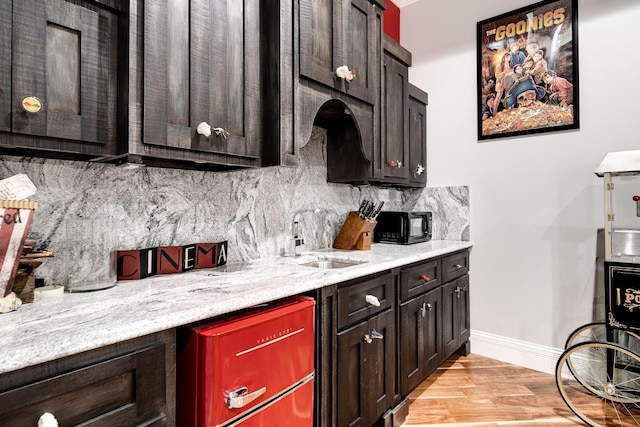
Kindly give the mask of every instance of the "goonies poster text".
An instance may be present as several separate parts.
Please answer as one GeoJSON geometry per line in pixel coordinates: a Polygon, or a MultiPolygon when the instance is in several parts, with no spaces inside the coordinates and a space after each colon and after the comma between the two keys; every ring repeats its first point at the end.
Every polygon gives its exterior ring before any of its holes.
{"type": "Polygon", "coordinates": [[[527,134],[579,128],[578,100],[577,5],[575,0],[545,1],[477,23],[478,87],[478,136],[479,140],[527,134]]]}

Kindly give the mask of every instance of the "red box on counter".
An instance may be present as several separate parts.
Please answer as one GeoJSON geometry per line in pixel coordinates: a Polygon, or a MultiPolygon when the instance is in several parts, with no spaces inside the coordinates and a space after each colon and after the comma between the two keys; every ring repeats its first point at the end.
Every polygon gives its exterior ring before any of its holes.
{"type": "Polygon", "coordinates": [[[37,202],[30,201],[10,200],[0,200],[0,214],[2,218],[0,225],[0,298],[9,295],[12,291],[13,285],[27,235],[31,222],[34,210],[37,209],[37,202]]]}

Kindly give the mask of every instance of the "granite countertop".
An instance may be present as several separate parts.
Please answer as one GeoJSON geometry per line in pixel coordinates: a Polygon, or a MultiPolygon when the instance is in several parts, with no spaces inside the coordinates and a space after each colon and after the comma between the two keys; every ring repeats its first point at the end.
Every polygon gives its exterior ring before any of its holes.
{"type": "Polygon", "coordinates": [[[4,349],[0,362],[0,374],[74,354],[228,313],[255,305],[290,296],[471,247],[470,242],[448,241],[432,241],[408,246],[383,244],[373,244],[370,251],[346,251],[330,249],[303,253],[300,257],[274,257],[245,262],[230,262],[225,266],[214,269],[193,270],[184,274],[162,275],[140,280],[121,282],[109,289],[84,293],[66,293],[59,297],[39,300],[21,306],[18,310],[0,315],[0,348],[4,349]],[[299,265],[319,257],[359,262],[350,267],[326,270],[299,265]]]}

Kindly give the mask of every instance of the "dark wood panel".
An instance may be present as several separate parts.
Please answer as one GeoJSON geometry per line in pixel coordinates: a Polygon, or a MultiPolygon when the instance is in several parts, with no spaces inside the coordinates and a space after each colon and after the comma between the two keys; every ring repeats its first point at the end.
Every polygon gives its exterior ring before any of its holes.
{"type": "Polygon", "coordinates": [[[345,15],[343,28],[342,45],[342,65],[347,65],[355,71],[356,75],[353,81],[345,84],[345,91],[351,95],[373,104],[379,103],[380,89],[381,46],[382,32],[382,10],[373,6],[368,0],[344,0],[343,5],[345,15]]]}
{"type": "MultiPolygon", "coordinates": [[[[149,420],[164,420],[168,416],[162,411],[167,402],[167,387],[173,387],[173,382],[166,380],[167,369],[173,370],[167,363],[166,352],[173,350],[171,341],[166,342],[169,348],[165,348],[165,342],[151,341],[147,346],[139,347],[145,340],[138,344],[123,353],[109,354],[102,350],[45,364],[13,373],[3,375],[3,384],[0,394],[3,421],[10,425],[36,425],[39,417],[46,411],[55,415],[61,425],[76,425],[87,422],[97,426],[130,425],[149,420]],[[92,353],[96,354],[97,361],[89,362],[92,353]],[[70,362],[67,368],[63,368],[66,359],[70,362]]],[[[118,346],[110,346],[111,351],[118,346]]]]}
{"type": "Polygon", "coordinates": [[[389,272],[384,274],[366,278],[364,280],[360,279],[355,283],[349,283],[341,284],[338,289],[338,328],[343,328],[354,323],[367,318],[374,314],[390,308],[394,302],[394,284],[393,277],[389,272]],[[381,305],[378,306],[373,305],[366,301],[366,295],[371,295],[376,297],[381,305]]]}
{"type": "Polygon", "coordinates": [[[368,345],[368,353],[366,363],[366,373],[363,380],[368,382],[368,401],[375,409],[369,408],[371,422],[378,419],[389,409],[393,406],[396,395],[396,340],[397,334],[395,324],[395,310],[389,310],[371,318],[369,322],[370,329],[369,333],[374,330],[383,335],[382,339],[374,339],[368,345]]]}
{"type": "Polygon", "coordinates": [[[400,277],[400,300],[403,302],[422,294],[427,291],[441,285],[441,263],[440,259],[435,259],[405,267],[401,270],[400,277]]]}
{"type": "Polygon", "coordinates": [[[414,298],[400,306],[399,343],[399,353],[401,392],[404,397],[421,383],[424,378],[423,362],[424,354],[423,321],[422,310],[423,298],[414,298]]]}
{"type": "Polygon", "coordinates": [[[299,7],[300,39],[299,50],[300,74],[312,80],[372,104],[379,103],[380,68],[381,64],[382,9],[373,5],[367,0],[301,0],[299,7]],[[355,80],[348,82],[336,76],[335,71],[338,67],[345,65],[355,71],[355,80]]]}
{"type": "Polygon", "coordinates": [[[421,187],[426,186],[427,180],[427,144],[426,137],[427,127],[426,108],[427,110],[428,97],[426,93],[413,85],[409,85],[409,101],[408,105],[409,115],[409,157],[410,161],[409,166],[409,182],[412,186],[421,187]],[[420,174],[419,172],[420,165],[424,169],[420,174]]]}
{"type": "Polygon", "coordinates": [[[438,368],[444,359],[442,339],[442,324],[443,320],[442,297],[442,293],[441,289],[435,289],[424,295],[423,301],[426,305],[426,310],[424,320],[424,328],[423,332],[424,342],[424,361],[423,373],[424,377],[428,376],[438,368]]]}
{"type": "Polygon", "coordinates": [[[382,144],[384,148],[382,159],[385,179],[391,182],[405,182],[409,176],[409,124],[408,115],[409,111],[408,104],[409,94],[408,67],[398,59],[386,51],[383,59],[384,67],[384,84],[385,90],[383,116],[385,121],[386,129],[382,144]]]}
{"type": "MultiPolygon", "coordinates": [[[[21,24],[14,27],[13,50],[13,91],[12,98],[13,120],[12,131],[25,134],[75,140],[103,145],[102,154],[115,154],[117,134],[117,117],[118,17],[110,11],[82,1],[76,4],[61,0],[47,0],[46,3],[32,0],[14,3],[14,21],[21,24]],[[39,113],[25,113],[21,107],[21,100],[26,96],[35,96],[42,100],[43,108],[39,113]]],[[[91,152],[91,148],[82,151],[91,152]]]]}
{"type": "Polygon", "coordinates": [[[300,74],[308,78],[334,88],[342,88],[341,80],[334,78],[337,65],[341,60],[338,50],[342,42],[341,37],[341,29],[343,18],[341,6],[342,2],[333,0],[305,0],[299,2],[299,64],[300,74]]]}
{"type": "Polygon", "coordinates": [[[399,334],[399,345],[401,381],[401,392],[403,397],[407,395],[416,387],[432,372],[436,369],[443,360],[441,340],[442,332],[441,289],[438,287],[423,295],[415,298],[401,305],[401,320],[399,334]]]}
{"type": "MultiPolygon", "coordinates": [[[[460,289],[460,294],[458,300],[458,316],[459,320],[458,329],[459,338],[461,347],[470,337],[470,312],[469,301],[470,303],[469,275],[465,275],[458,279],[457,280],[457,285],[460,289]]],[[[470,349],[464,349],[464,355],[468,354],[470,349]]]]}
{"type": "Polygon", "coordinates": [[[338,361],[337,356],[338,352],[337,325],[337,291],[335,285],[321,288],[317,291],[319,300],[317,314],[318,319],[317,326],[318,330],[316,344],[317,353],[316,362],[316,396],[322,396],[322,399],[315,399],[316,411],[316,425],[320,427],[335,427],[337,420],[337,400],[338,378],[337,371],[338,361]]]}
{"type": "Polygon", "coordinates": [[[11,127],[11,52],[12,28],[12,0],[0,0],[0,131],[9,131],[11,127]]]}
{"type": "MultiPolygon", "coordinates": [[[[166,39],[167,47],[167,91],[166,95],[167,111],[167,122],[182,127],[190,127],[190,47],[190,2],[167,2],[167,35],[166,39]]],[[[201,13],[206,14],[206,8],[201,13]]]]}
{"type": "Polygon", "coordinates": [[[132,148],[134,154],[197,162],[216,162],[242,166],[258,166],[263,133],[262,88],[261,34],[259,2],[255,0],[229,1],[195,0],[176,9],[167,1],[160,2],[146,0],[144,14],[144,120],[143,144],[148,145],[140,151],[135,143],[132,148]],[[214,128],[221,128],[230,133],[226,139],[214,133],[209,138],[196,134],[196,128],[200,122],[206,122],[214,128]],[[166,152],[153,146],[166,147],[166,152]],[[220,156],[227,156],[224,162],[220,156]]]}
{"type": "Polygon", "coordinates": [[[442,281],[447,282],[468,273],[469,269],[469,252],[465,250],[442,258],[442,281]]]}
{"type": "Polygon", "coordinates": [[[470,335],[469,298],[469,276],[465,275],[457,279],[446,284],[442,288],[443,310],[443,319],[442,323],[443,333],[443,349],[444,357],[448,357],[463,347],[463,352],[468,353],[468,347],[466,344],[470,335]]]}
{"type": "Polygon", "coordinates": [[[298,79],[298,63],[294,60],[298,38],[297,25],[294,19],[294,2],[266,2],[263,6],[263,13],[264,43],[261,55],[263,66],[262,79],[265,95],[263,99],[264,122],[263,131],[264,138],[261,145],[261,166],[271,166],[275,165],[292,166],[298,166],[298,150],[296,143],[294,128],[294,99],[295,85],[298,79]]]}
{"type": "Polygon", "coordinates": [[[453,354],[458,347],[458,327],[456,319],[457,311],[457,300],[455,292],[456,283],[455,282],[446,283],[442,288],[442,300],[443,306],[442,317],[442,330],[443,352],[447,355],[453,354]]]}
{"type": "Polygon", "coordinates": [[[13,63],[12,71],[13,75],[12,84],[12,131],[33,135],[46,135],[47,111],[45,106],[38,114],[28,114],[22,110],[21,101],[24,97],[33,96],[46,103],[46,32],[47,24],[46,5],[38,0],[27,0],[14,3],[14,20],[21,23],[14,28],[14,38],[12,43],[13,63]]]}
{"type": "Polygon", "coordinates": [[[143,60],[144,68],[143,91],[144,102],[143,115],[143,135],[145,143],[167,146],[167,139],[168,106],[166,102],[160,102],[166,99],[168,88],[167,74],[168,48],[167,38],[168,34],[168,3],[164,1],[144,0],[144,35],[143,60]]]}
{"type": "Polygon", "coordinates": [[[368,409],[374,404],[369,400],[365,389],[370,378],[365,361],[365,345],[362,339],[364,335],[370,332],[368,323],[364,321],[338,334],[338,363],[337,367],[338,375],[337,409],[338,413],[338,422],[337,427],[355,426],[368,427],[370,419],[367,415],[372,410],[368,409]]]}

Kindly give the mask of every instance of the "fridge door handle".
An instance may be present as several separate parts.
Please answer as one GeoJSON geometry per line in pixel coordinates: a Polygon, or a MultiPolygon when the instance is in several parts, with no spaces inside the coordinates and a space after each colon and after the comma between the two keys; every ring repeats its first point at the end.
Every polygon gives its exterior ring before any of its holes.
{"type": "Polygon", "coordinates": [[[263,387],[253,392],[249,393],[248,388],[243,386],[235,390],[228,392],[225,398],[226,403],[228,408],[232,409],[235,408],[242,408],[256,399],[266,392],[266,387],[263,387]]]}

